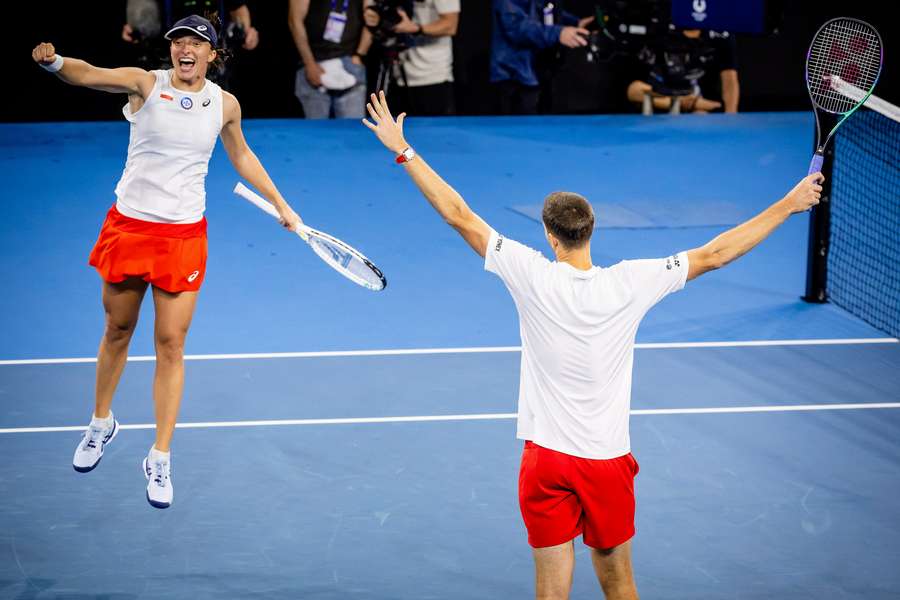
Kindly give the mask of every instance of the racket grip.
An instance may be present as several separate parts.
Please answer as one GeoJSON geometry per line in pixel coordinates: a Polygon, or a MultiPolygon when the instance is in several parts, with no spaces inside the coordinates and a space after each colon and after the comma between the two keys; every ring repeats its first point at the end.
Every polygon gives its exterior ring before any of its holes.
{"type": "MultiPolygon", "coordinates": [[[[276,219],[280,219],[280,215],[273,205],[264,198],[247,187],[242,182],[238,182],[234,188],[233,192],[238,195],[249,201],[268,214],[276,219]]],[[[305,241],[309,241],[309,228],[300,222],[295,232],[305,241]]]]}
{"type": "Polygon", "coordinates": [[[248,188],[243,183],[238,182],[234,189],[234,193],[249,201],[268,214],[277,219],[281,217],[275,207],[261,196],[257,194],[248,188]]]}
{"type": "Polygon", "coordinates": [[[812,175],[813,174],[821,171],[824,159],[823,154],[817,151],[814,155],[809,166],[808,175],[812,175]]]}

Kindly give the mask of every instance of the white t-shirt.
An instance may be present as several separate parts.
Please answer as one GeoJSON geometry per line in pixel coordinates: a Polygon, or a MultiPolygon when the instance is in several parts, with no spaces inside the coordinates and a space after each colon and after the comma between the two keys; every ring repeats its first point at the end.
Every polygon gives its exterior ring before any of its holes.
{"type": "MultiPolygon", "coordinates": [[[[401,60],[409,87],[416,87],[453,81],[453,53],[452,38],[448,36],[433,37],[425,35],[414,36],[416,45],[401,53],[401,60]]],[[[436,21],[441,14],[460,12],[460,0],[415,0],[414,5],[414,14],[411,18],[418,24],[425,25],[436,21]]],[[[397,84],[403,85],[402,77],[395,73],[397,84]]]]}
{"type": "Polygon", "coordinates": [[[223,104],[221,87],[208,80],[199,92],[187,92],[174,88],[171,83],[172,70],[152,71],[156,78],[154,88],[139,110],[132,113],[129,105],[125,105],[122,112],[131,125],[127,160],[122,176],[116,187],[117,210],[125,216],[146,221],[173,223],[193,223],[201,220],[205,209],[205,181],[210,157],[223,124],[223,104]]]}
{"type": "Polygon", "coordinates": [[[492,231],[485,258],[485,269],[498,275],[511,293],[519,314],[522,346],[517,437],[566,454],[589,459],[611,459],[630,453],[629,421],[634,342],[639,324],[649,309],[668,294],[684,288],[688,271],[688,257],[684,252],[665,259],[627,260],[608,268],[594,267],[588,271],[581,271],[566,263],[551,262],[538,252],[492,231]]]}

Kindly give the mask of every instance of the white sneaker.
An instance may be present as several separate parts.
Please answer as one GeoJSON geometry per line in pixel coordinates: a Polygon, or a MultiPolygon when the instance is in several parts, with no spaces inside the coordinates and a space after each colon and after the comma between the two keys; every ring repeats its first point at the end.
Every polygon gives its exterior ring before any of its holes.
{"type": "Polygon", "coordinates": [[[107,419],[99,419],[94,417],[84,433],[82,440],[76,449],[73,459],[73,467],[77,472],[85,473],[94,469],[99,463],[103,455],[105,446],[117,435],[120,426],[111,413],[107,419]]]}
{"type": "Polygon", "coordinates": [[[167,508],[171,505],[173,498],[173,487],[171,479],[171,460],[170,453],[161,453],[153,447],[143,462],[143,470],[148,482],[146,495],[148,501],[153,507],[162,509],[167,508]]]}

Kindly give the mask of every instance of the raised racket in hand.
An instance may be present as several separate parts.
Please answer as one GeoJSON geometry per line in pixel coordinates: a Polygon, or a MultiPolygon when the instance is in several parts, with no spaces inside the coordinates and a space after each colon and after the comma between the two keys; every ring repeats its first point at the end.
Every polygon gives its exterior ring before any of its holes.
{"type": "Polygon", "coordinates": [[[882,41],[878,32],[868,23],[855,19],[842,17],[831,20],[822,25],[814,37],[808,52],[806,64],[806,83],[815,112],[817,132],[816,150],[810,165],[808,174],[821,171],[825,148],[838,127],[866,101],[874,89],[880,75],[883,59],[882,41]],[[822,122],[834,124],[822,142],[822,122]]]}

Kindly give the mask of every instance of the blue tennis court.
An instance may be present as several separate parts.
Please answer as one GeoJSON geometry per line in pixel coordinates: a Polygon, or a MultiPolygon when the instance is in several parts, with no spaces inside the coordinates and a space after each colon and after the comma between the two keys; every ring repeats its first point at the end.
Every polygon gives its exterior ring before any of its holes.
{"type": "MultiPolygon", "coordinates": [[[[308,223],[354,243],[383,269],[390,283],[383,293],[366,292],[336,275],[292,236],[231,192],[237,177],[218,147],[207,180],[210,256],[206,279],[187,344],[187,382],[173,449],[175,504],[164,512],[147,506],[140,464],[152,441],[152,306],[145,306],[113,409],[124,427],[97,470],[85,475],[73,471],[70,458],[93,405],[94,357],[103,325],[99,279],[86,262],[123,165],[129,128],[123,123],[0,125],[0,176],[6,192],[6,217],[0,224],[0,276],[7,286],[0,300],[0,490],[0,598],[523,598],[533,594],[533,568],[515,492],[521,443],[515,437],[519,337],[514,306],[502,284],[434,213],[376,140],[358,123],[260,120],[243,124],[249,142],[282,190],[308,223]]],[[[634,562],[639,592],[646,598],[896,598],[900,592],[900,445],[900,343],[838,307],[803,303],[808,219],[796,216],[757,249],[724,270],[702,277],[651,311],[638,334],[631,420],[633,451],[640,465],[634,562]]],[[[642,118],[632,116],[408,120],[408,139],[497,231],[546,252],[542,229],[527,213],[551,191],[569,188],[616,213],[620,226],[594,232],[594,262],[606,266],[625,258],[665,256],[706,243],[730,220],[750,217],[785,193],[807,169],[812,115],[795,113],[642,118]],[[673,214],[677,227],[646,221],[653,214],[673,214]]],[[[579,540],[573,598],[598,597],[597,582],[579,540]]]]}

